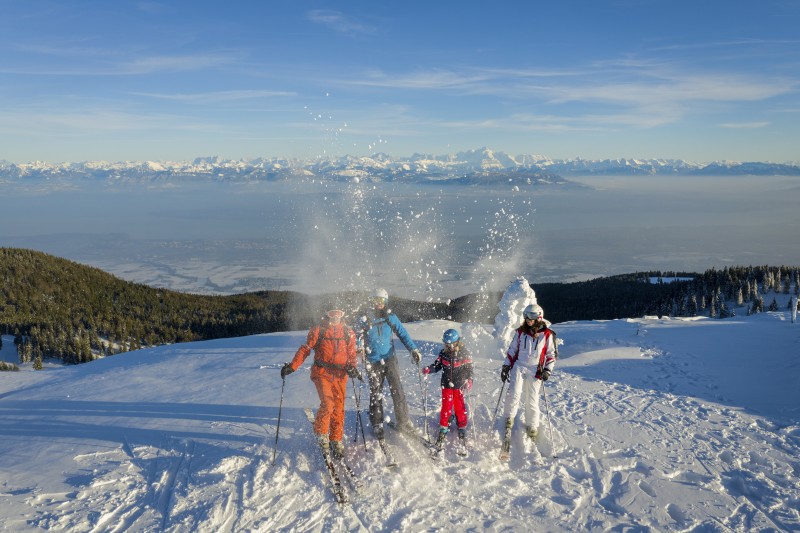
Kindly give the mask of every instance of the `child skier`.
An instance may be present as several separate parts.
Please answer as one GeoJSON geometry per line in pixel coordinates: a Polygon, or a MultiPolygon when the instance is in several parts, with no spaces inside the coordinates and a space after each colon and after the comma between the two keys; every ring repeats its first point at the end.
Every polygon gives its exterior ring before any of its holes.
{"type": "Polygon", "coordinates": [[[443,337],[444,346],[433,363],[422,370],[425,375],[443,371],[441,380],[442,396],[442,402],[440,416],[440,430],[434,446],[434,453],[440,452],[449,429],[450,417],[455,413],[460,444],[459,454],[466,455],[466,428],[468,421],[468,416],[463,395],[472,388],[473,366],[471,356],[460,337],[458,331],[454,329],[449,329],[444,332],[443,337]]]}

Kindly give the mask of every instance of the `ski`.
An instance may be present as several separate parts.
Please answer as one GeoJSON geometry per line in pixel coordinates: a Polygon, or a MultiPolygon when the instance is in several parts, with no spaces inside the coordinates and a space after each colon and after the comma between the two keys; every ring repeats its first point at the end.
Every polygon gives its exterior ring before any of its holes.
{"type": "Polygon", "coordinates": [[[405,442],[413,442],[412,446],[421,446],[424,450],[424,455],[428,457],[435,462],[441,458],[443,448],[437,448],[434,442],[430,442],[418,432],[409,433],[398,429],[397,425],[392,422],[388,424],[405,442]]]}
{"type": "Polygon", "coordinates": [[[423,444],[426,448],[430,448],[433,445],[422,434],[417,431],[409,432],[404,431],[398,428],[394,422],[388,422],[389,427],[402,436],[409,436],[414,437],[414,440],[419,442],[423,444]]]}
{"type": "Polygon", "coordinates": [[[504,440],[501,449],[499,456],[499,460],[505,462],[509,461],[510,457],[510,440],[504,440]]]}
{"type": "Polygon", "coordinates": [[[469,454],[467,446],[463,443],[459,442],[456,446],[456,455],[460,458],[466,458],[469,454]]]}
{"type": "MultiPolygon", "coordinates": [[[[429,456],[435,460],[438,460],[442,457],[446,444],[447,438],[437,446],[436,442],[426,445],[430,451],[429,456]]],[[[459,436],[456,436],[457,440],[453,447],[454,447],[456,456],[460,459],[465,459],[468,455],[468,448],[465,441],[459,436]]]]}
{"type": "Polygon", "coordinates": [[[333,459],[334,463],[337,467],[341,467],[345,473],[347,479],[350,484],[356,491],[360,489],[362,485],[361,480],[358,475],[354,472],[348,463],[342,458],[340,459],[333,459]]]}
{"type": "MultiPolygon", "coordinates": [[[[346,490],[340,479],[333,461],[330,454],[320,450],[321,455],[327,471],[331,484],[331,489],[338,504],[345,504],[349,502],[349,498],[346,490]]],[[[314,414],[310,408],[306,408],[305,411],[307,417],[310,423],[314,424],[314,414]]],[[[316,442],[315,446],[319,448],[316,442]]]]}
{"type": "Polygon", "coordinates": [[[384,456],[385,460],[385,466],[388,468],[396,468],[398,465],[384,439],[378,439],[379,446],[384,456]]]}

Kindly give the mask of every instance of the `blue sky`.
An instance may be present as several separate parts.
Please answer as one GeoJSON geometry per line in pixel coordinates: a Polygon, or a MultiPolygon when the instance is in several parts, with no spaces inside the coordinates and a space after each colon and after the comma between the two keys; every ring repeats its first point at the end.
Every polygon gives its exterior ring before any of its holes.
{"type": "Polygon", "coordinates": [[[720,160],[800,161],[800,2],[793,0],[680,0],[435,2],[178,1],[0,1],[0,158],[11,162],[108,160],[187,160],[212,154],[227,158],[298,157],[385,152],[399,157],[419,153],[443,154],[484,147],[513,154],[539,154],[554,158],[680,158],[699,162],[720,160]]]}

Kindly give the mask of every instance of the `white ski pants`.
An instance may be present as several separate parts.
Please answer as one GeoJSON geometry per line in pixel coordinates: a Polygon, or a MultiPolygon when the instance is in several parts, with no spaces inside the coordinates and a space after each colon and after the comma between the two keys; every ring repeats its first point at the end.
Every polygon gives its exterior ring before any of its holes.
{"type": "Polygon", "coordinates": [[[537,429],[540,422],[540,417],[539,398],[542,385],[542,381],[535,378],[535,371],[520,366],[516,366],[511,375],[508,393],[506,397],[504,412],[505,417],[513,419],[515,418],[520,405],[520,401],[524,401],[525,417],[526,426],[537,429]]]}

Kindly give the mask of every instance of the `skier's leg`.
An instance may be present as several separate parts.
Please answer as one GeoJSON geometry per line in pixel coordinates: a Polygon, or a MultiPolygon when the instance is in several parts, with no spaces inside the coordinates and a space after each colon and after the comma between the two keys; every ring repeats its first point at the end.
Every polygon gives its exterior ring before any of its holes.
{"type": "Polygon", "coordinates": [[[330,426],[330,422],[334,406],[334,399],[330,381],[330,376],[320,368],[316,366],[312,368],[311,378],[317,390],[320,400],[320,406],[315,416],[314,429],[315,435],[328,437],[330,426]]]}
{"type": "Polygon", "coordinates": [[[408,409],[400,375],[398,359],[396,355],[386,359],[386,378],[388,382],[391,396],[393,401],[396,423],[399,428],[403,428],[409,424],[408,409]]]}
{"type": "Polygon", "coordinates": [[[344,429],[345,403],[347,376],[337,376],[332,378],[331,383],[332,400],[333,404],[330,431],[330,439],[332,442],[337,441],[342,441],[344,429]]]}
{"type": "Polygon", "coordinates": [[[441,427],[449,427],[449,420],[452,413],[453,405],[453,390],[448,388],[442,387],[442,403],[439,423],[441,427]]]}
{"type": "Polygon", "coordinates": [[[368,364],[368,375],[370,390],[369,417],[376,438],[383,439],[383,406],[382,393],[383,383],[385,376],[385,366],[382,361],[368,364]]]}
{"type": "Polygon", "coordinates": [[[532,440],[536,440],[540,421],[540,416],[539,399],[542,382],[531,375],[525,388],[525,409],[526,431],[528,435],[532,440]]]}
{"type": "Polygon", "coordinates": [[[516,416],[520,401],[522,392],[522,388],[524,380],[521,369],[518,367],[511,372],[511,375],[508,392],[506,396],[504,408],[504,415],[506,419],[514,419],[516,416]]]}
{"type": "Polygon", "coordinates": [[[453,389],[453,402],[456,418],[458,428],[461,430],[465,429],[467,425],[467,414],[464,396],[460,389],[453,389]]]}

